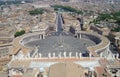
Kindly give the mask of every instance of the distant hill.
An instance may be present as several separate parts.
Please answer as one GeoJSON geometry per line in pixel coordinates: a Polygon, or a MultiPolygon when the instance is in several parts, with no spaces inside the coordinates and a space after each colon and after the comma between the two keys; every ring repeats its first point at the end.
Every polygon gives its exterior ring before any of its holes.
{"type": "MultiPolygon", "coordinates": [[[[110,1],[116,2],[120,2],[120,0],[74,0],[74,1],[79,1],[88,2],[92,1],[90,2],[112,2],[110,1]]],[[[34,1],[32,0],[0,0],[1,1],[5,1],[3,2],[8,1],[30,1],[28,2],[34,1]]],[[[63,1],[68,2],[69,1],[73,1],[73,0],[47,0],[48,1],[63,1]]],[[[35,1],[47,1],[45,0],[34,0],[35,1]]]]}

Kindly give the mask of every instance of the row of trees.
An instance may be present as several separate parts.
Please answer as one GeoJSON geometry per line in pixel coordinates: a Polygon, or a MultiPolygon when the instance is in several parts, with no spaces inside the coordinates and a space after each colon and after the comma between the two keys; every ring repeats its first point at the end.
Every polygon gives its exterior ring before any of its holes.
{"type": "Polygon", "coordinates": [[[2,5],[9,4],[7,5],[16,4],[21,4],[21,1],[0,1],[0,6],[2,5]]]}
{"type": "MultiPolygon", "coordinates": [[[[106,22],[113,23],[120,25],[120,11],[118,12],[111,13],[107,14],[109,13],[99,14],[99,16],[91,22],[90,23],[98,24],[102,21],[106,22]]],[[[119,32],[120,30],[120,26],[117,26],[110,31],[112,31],[119,32]]]]}
{"type": "Polygon", "coordinates": [[[57,5],[53,5],[55,6],[52,6],[56,12],[57,11],[60,9],[61,9],[68,12],[73,12],[79,14],[83,14],[82,11],[76,9],[69,6],[57,5]]]}
{"type": "Polygon", "coordinates": [[[120,24],[120,12],[117,12],[113,13],[108,14],[108,13],[103,14],[99,14],[99,15],[95,20],[94,18],[93,23],[97,24],[98,23],[101,21],[106,21],[114,23],[120,24]],[[111,20],[112,20],[112,21],[111,22],[111,20]]]}
{"type": "Polygon", "coordinates": [[[17,31],[14,36],[15,37],[21,36],[21,35],[25,34],[25,30],[20,30],[22,31],[17,31]]]}
{"type": "Polygon", "coordinates": [[[28,12],[30,13],[28,14],[33,15],[43,14],[44,13],[44,9],[40,8],[36,9],[33,10],[28,12]]]}
{"type": "Polygon", "coordinates": [[[111,31],[116,32],[120,32],[120,26],[117,27],[112,29],[111,30],[111,31]]]}

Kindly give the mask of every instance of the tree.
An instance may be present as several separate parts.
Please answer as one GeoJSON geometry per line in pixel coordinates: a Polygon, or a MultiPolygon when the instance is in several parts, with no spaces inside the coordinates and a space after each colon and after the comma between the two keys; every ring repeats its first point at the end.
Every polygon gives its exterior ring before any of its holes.
{"type": "Polygon", "coordinates": [[[104,21],[112,23],[120,24],[120,10],[119,12],[109,13],[111,14],[107,13],[99,14],[98,17],[91,22],[92,23],[96,24],[101,21],[104,21]],[[113,22],[111,21],[109,20],[113,20],[113,22]]]}
{"type": "Polygon", "coordinates": [[[57,11],[60,9],[61,9],[67,12],[73,12],[79,14],[83,14],[82,11],[76,9],[69,6],[57,5],[53,5],[55,6],[52,6],[56,12],[57,11]]]}
{"type": "Polygon", "coordinates": [[[29,11],[30,16],[31,15],[35,15],[42,14],[44,13],[44,9],[40,8],[39,9],[35,9],[31,11],[29,11]]]}
{"type": "Polygon", "coordinates": [[[25,34],[25,31],[23,30],[19,31],[17,31],[14,35],[14,37],[17,37],[22,35],[25,34]]]}
{"type": "Polygon", "coordinates": [[[116,32],[120,32],[120,27],[119,26],[117,27],[112,29],[111,31],[116,32]]]}

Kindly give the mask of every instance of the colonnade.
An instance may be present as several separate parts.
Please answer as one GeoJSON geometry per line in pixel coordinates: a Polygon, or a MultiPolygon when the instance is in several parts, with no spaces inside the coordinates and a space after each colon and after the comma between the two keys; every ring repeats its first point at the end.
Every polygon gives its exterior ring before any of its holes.
{"type": "Polygon", "coordinates": [[[40,34],[39,37],[39,39],[45,39],[45,35],[44,34],[40,34]]]}
{"type": "Polygon", "coordinates": [[[112,54],[113,59],[119,59],[119,54],[112,54]]]}
{"type": "Polygon", "coordinates": [[[80,39],[82,38],[82,34],[80,33],[76,33],[76,37],[80,39]]]}

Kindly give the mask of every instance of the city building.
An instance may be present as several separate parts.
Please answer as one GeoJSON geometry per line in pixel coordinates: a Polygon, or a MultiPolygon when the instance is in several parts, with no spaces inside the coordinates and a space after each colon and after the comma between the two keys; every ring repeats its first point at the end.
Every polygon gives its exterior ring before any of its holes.
{"type": "MultiPolygon", "coordinates": [[[[44,77],[45,76],[56,77],[59,72],[60,75],[58,76],[67,77],[74,77],[75,74],[77,76],[75,77],[83,76],[81,77],[90,76],[95,76],[99,77],[104,76],[112,77],[113,73],[112,75],[111,71],[116,68],[118,69],[117,71],[119,72],[119,62],[116,60],[119,60],[119,54],[111,54],[111,52],[109,48],[110,42],[107,38],[101,35],[95,33],[95,34],[82,31],[79,30],[75,32],[75,35],[72,35],[68,33],[64,32],[64,29],[63,31],[62,26],[63,22],[61,18],[62,16],[58,14],[57,17],[57,28],[55,32],[48,34],[43,35],[39,32],[30,33],[16,38],[13,42],[14,50],[12,53],[11,51],[12,59],[8,65],[9,75],[9,76],[14,77],[14,75],[19,75],[22,77],[27,77],[27,75],[30,75],[27,70],[32,69],[31,72],[33,72],[34,77],[38,77],[40,75],[44,77]],[[111,61],[116,61],[116,63],[111,63],[111,61]],[[110,58],[110,62],[109,60],[110,58]],[[36,73],[35,71],[36,69],[36,73]]],[[[119,75],[118,76],[120,75],[116,73],[115,75],[119,75]]]]}
{"type": "MultiPolygon", "coordinates": [[[[106,36],[109,36],[110,31],[110,27],[102,27],[98,25],[95,26],[91,24],[89,24],[91,20],[95,20],[93,19],[98,16],[98,13],[105,12],[105,10],[109,8],[111,12],[112,11],[110,3],[106,4],[104,3],[107,3],[103,0],[98,1],[94,2],[93,0],[70,0],[70,2],[66,2],[62,0],[42,0],[35,1],[35,0],[31,3],[27,3],[27,2],[22,4],[14,5],[6,6],[1,10],[0,11],[2,14],[0,20],[0,77],[6,77],[6,73],[8,77],[120,77],[120,55],[117,49],[118,48],[119,49],[120,44],[119,32],[117,33],[113,33],[114,37],[114,41],[109,40],[106,36]],[[64,11],[60,12],[59,11],[55,11],[51,5],[57,5],[55,4],[59,5],[70,6],[76,9],[84,12],[84,15],[80,15],[73,13],[64,11]],[[29,11],[36,9],[37,8],[43,8],[44,10],[44,14],[30,15],[29,11]],[[25,30],[25,34],[21,35],[22,36],[14,37],[14,33],[21,30],[25,30]],[[94,11],[94,16],[93,13],[89,15],[86,13],[90,11],[94,11]],[[87,29],[89,26],[89,32],[87,29]],[[115,44],[113,43],[115,40],[115,44]],[[6,13],[9,12],[9,14],[6,13]]],[[[115,10],[119,10],[119,8],[117,9],[113,9],[115,10]]],[[[119,6],[117,5],[117,3],[115,7],[119,6]]]]}

